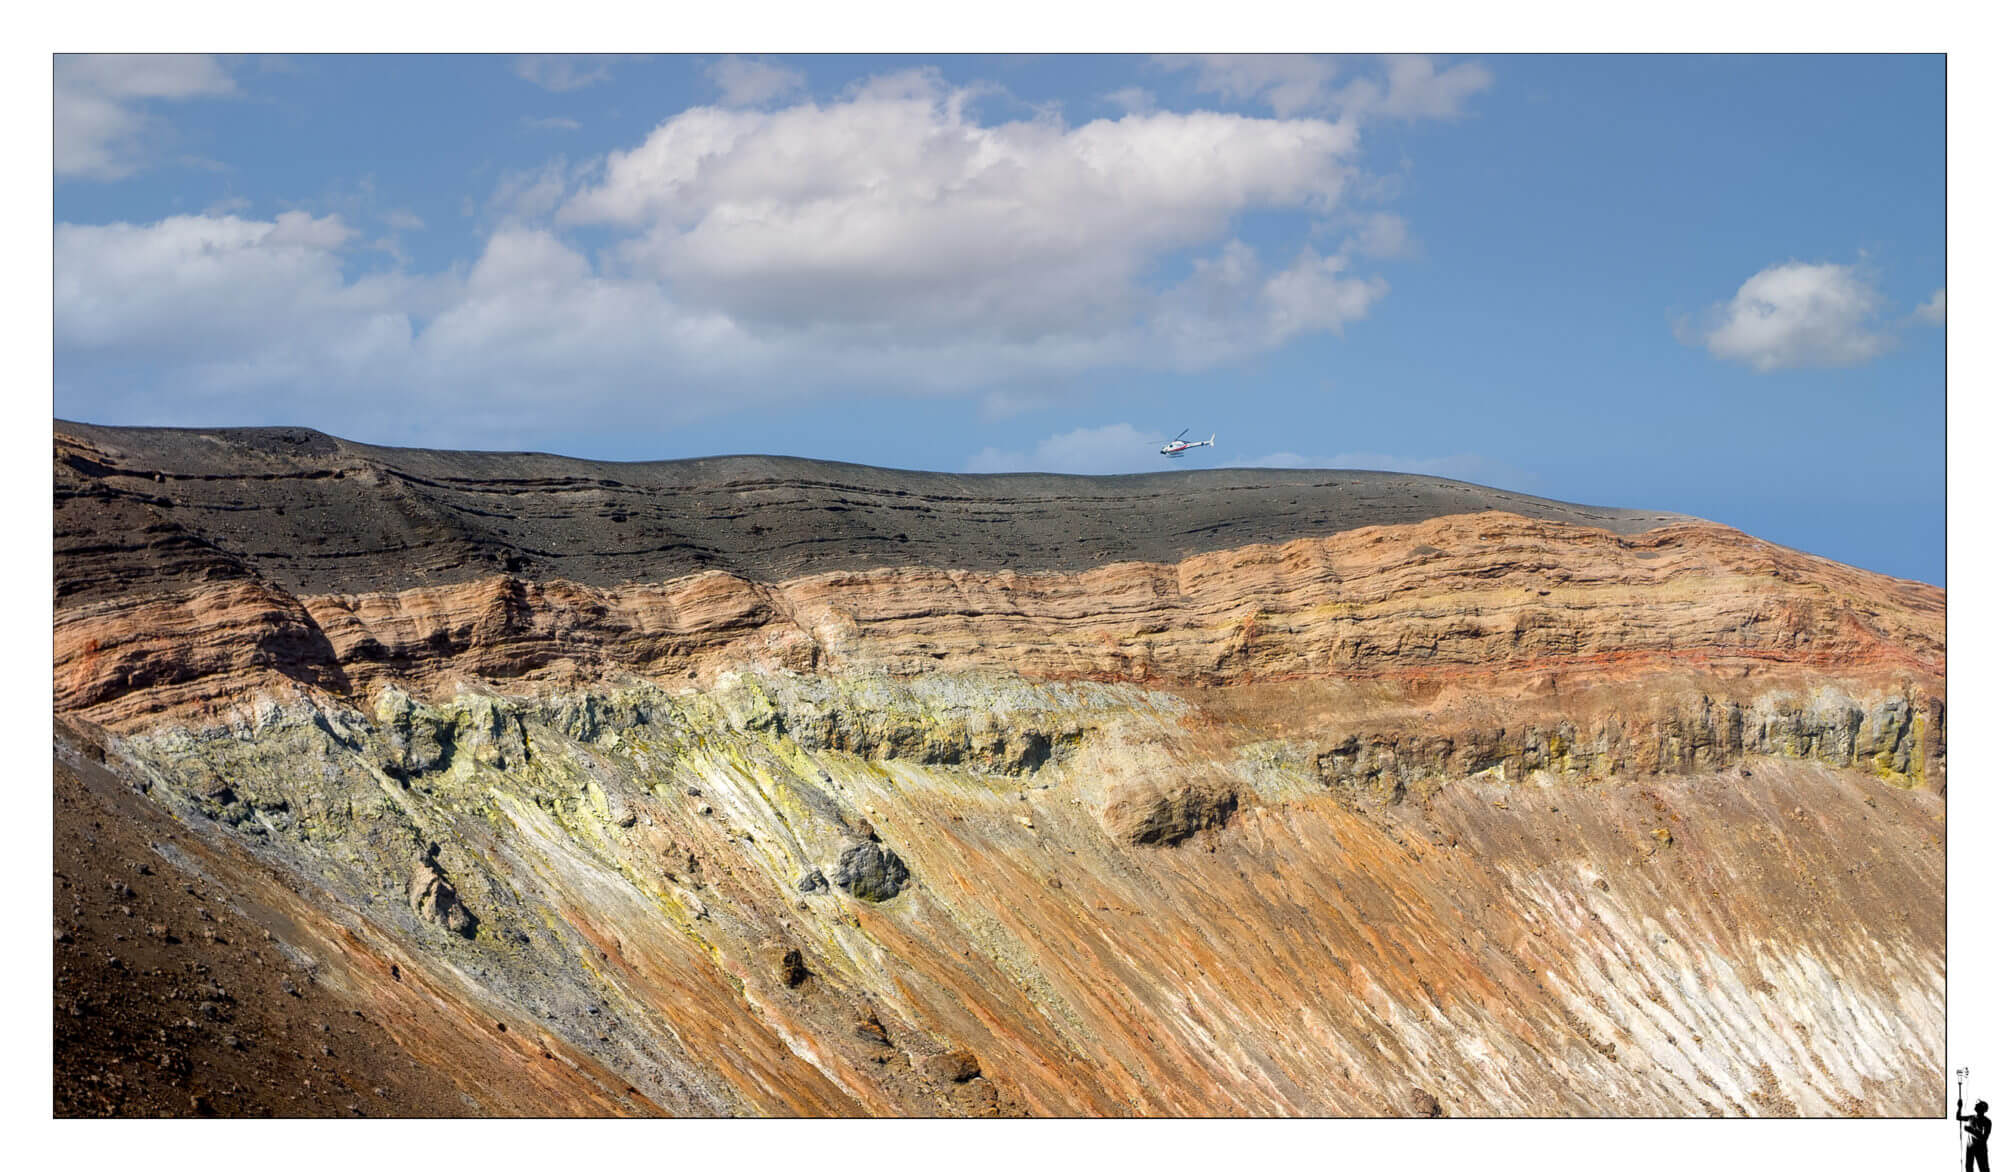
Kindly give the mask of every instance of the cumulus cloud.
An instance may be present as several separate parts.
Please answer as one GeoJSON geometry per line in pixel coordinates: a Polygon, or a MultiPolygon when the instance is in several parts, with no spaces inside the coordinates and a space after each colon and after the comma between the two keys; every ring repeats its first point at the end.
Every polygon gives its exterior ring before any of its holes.
{"type": "Polygon", "coordinates": [[[1702,345],[1716,358],[1744,363],[1762,374],[1787,368],[1858,365],[1886,351],[1894,340],[1881,326],[1882,296],[1855,266],[1790,262],[1770,266],[1746,280],[1730,301],[1712,306],[1705,316],[1706,325],[1678,329],[1683,341],[1702,345]]]}
{"type": "Polygon", "coordinates": [[[1345,323],[1364,316],[1372,303],[1387,292],[1387,282],[1380,277],[1358,278],[1343,275],[1349,261],[1343,256],[1321,257],[1308,249],[1287,269],[1272,276],[1260,290],[1267,344],[1274,346],[1300,334],[1321,331],[1338,334],[1345,323]]]}
{"type": "MultiPolygon", "coordinates": [[[[1259,210],[1336,216],[1357,142],[1355,126],[1320,119],[1156,112],[1068,125],[1051,113],[987,125],[966,109],[976,94],[923,71],[872,80],[831,101],[775,110],[692,108],[666,120],[632,148],[574,168],[564,158],[501,179],[485,205],[483,250],[445,272],[422,277],[357,259],[368,247],[339,216],[179,216],[152,224],[58,225],[58,387],[119,385],[120,362],[162,393],[237,396],[261,411],[288,394],[335,393],[415,426],[423,413],[449,413],[459,434],[482,420],[502,434],[595,406],[636,420],[671,421],[800,395],[853,393],[1038,394],[1107,368],[1198,370],[1260,354],[1304,336],[1339,332],[1369,313],[1388,285],[1355,265],[1378,247],[1253,247],[1232,233],[1236,217],[1259,210]]],[[[390,212],[390,227],[415,232],[421,221],[390,212]]]]}
{"type": "Polygon", "coordinates": [[[443,426],[471,443],[600,414],[641,426],[681,422],[813,391],[853,392],[891,387],[961,391],[980,385],[1004,355],[972,347],[947,357],[880,347],[823,347],[808,337],[758,336],[723,314],[677,301],[658,283],[609,275],[550,231],[517,222],[500,224],[469,268],[431,276],[352,272],[352,254],[365,246],[341,218],[288,213],[270,221],[187,215],[148,225],[57,225],[54,262],[58,400],[77,404],[79,415],[162,422],[160,403],[234,420],[311,422],[388,437],[420,438],[443,426]]]}
{"type": "Polygon", "coordinates": [[[211,394],[263,389],[349,372],[378,369],[384,353],[408,346],[411,310],[424,302],[420,291],[398,275],[345,276],[342,255],[356,235],[339,217],[287,212],[268,222],[229,216],[181,216],[150,225],[56,226],[54,241],[55,349],[74,358],[68,371],[134,369],[211,394]]]}
{"type": "Polygon", "coordinates": [[[112,180],[126,177],[155,161],[170,132],[165,122],[146,108],[148,103],[234,96],[238,91],[232,79],[211,56],[167,54],[58,55],[54,60],[53,123],[54,172],[58,178],[112,180]]]}
{"type": "Polygon", "coordinates": [[[190,330],[256,332],[291,312],[272,298],[277,295],[296,305],[301,298],[320,308],[349,294],[335,254],[354,235],[338,216],[315,218],[304,212],[287,212],[268,222],[229,215],[176,216],[152,225],[56,225],[54,239],[55,339],[58,347],[188,341],[190,330]],[[116,316],[94,312],[106,293],[116,290],[116,316]],[[234,298],[231,312],[206,315],[223,298],[234,298]],[[206,323],[190,319],[197,313],[211,317],[206,323]],[[194,302],[209,302],[191,314],[194,302]]]}
{"type": "Polygon", "coordinates": [[[1492,73],[1476,62],[1461,62],[1440,71],[1434,58],[1400,55],[1379,57],[1380,74],[1359,71],[1338,86],[1344,64],[1333,57],[1289,54],[1163,56],[1155,59],[1168,69],[1194,72],[1194,91],[1215,94],[1227,101],[1264,104],[1282,118],[1301,114],[1336,115],[1352,119],[1386,117],[1408,119],[1458,117],[1467,98],[1491,85],[1492,73]]]}
{"type": "Polygon", "coordinates": [[[234,405],[220,414],[298,418],[307,405],[337,404],[340,419],[364,419],[388,434],[415,435],[447,419],[473,435],[580,408],[610,406],[616,397],[698,368],[700,357],[747,344],[723,330],[701,338],[702,315],[675,311],[654,287],[599,279],[585,258],[543,231],[502,227],[467,271],[429,277],[348,271],[357,236],[339,217],[292,212],[268,221],[199,216],[175,217],[150,225],[56,226],[54,301],[59,382],[94,379],[136,396],[114,404],[123,418],[148,418],[150,395],[234,405]]]}
{"type": "Polygon", "coordinates": [[[667,120],[635,149],[611,155],[600,179],[564,204],[560,223],[612,226],[635,234],[617,250],[621,263],[745,321],[772,327],[864,330],[885,341],[909,341],[948,332],[1093,346],[1134,330],[1161,305],[1143,284],[1162,257],[1219,239],[1234,215],[1255,209],[1331,209],[1339,198],[1356,138],[1351,129],[1316,120],[1283,121],[1207,113],[1134,115],[1069,127],[1047,118],[982,126],[967,113],[970,92],[945,88],[933,74],[881,79],[835,105],[804,104],[772,113],[694,109],[667,120]]]}
{"type": "Polygon", "coordinates": [[[748,107],[759,106],[786,95],[802,87],[805,79],[801,72],[767,61],[732,56],[723,58],[708,67],[707,76],[719,89],[723,106],[748,107]]]}
{"type": "Polygon", "coordinates": [[[581,123],[575,119],[557,116],[547,117],[524,117],[521,124],[528,129],[572,131],[581,129],[581,123]]]}
{"type": "Polygon", "coordinates": [[[1940,288],[1924,303],[1916,311],[1916,316],[1927,324],[1942,325],[1946,322],[1946,289],[1940,288]]]}

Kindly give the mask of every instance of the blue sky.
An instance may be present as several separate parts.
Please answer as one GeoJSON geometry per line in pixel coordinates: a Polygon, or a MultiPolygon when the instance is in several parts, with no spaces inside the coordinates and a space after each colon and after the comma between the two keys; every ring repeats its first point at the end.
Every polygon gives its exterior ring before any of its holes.
{"type": "Polygon", "coordinates": [[[1152,449],[1183,426],[1219,440],[1180,465],[1361,466],[1423,471],[1575,500],[1686,511],[1873,570],[1944,582],[1945,71],[1942,57],[1504,56],[1435,58],[861,57],[616,59],[507,57],[57,58],[55,70],[55,412],[95,422],[186,425],[303,424],[374,443],[545,450],[626,460],[760,451],[955,471],[1133,472],[1167,466],[1152,449]]]}

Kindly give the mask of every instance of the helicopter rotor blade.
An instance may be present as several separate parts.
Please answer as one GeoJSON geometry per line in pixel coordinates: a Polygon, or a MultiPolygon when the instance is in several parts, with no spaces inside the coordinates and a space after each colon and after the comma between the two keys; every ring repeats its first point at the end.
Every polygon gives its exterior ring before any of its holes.
{"type": "Polygon", "coordinates": [[[1177,441],[1184,437],[1189,428],[1184,428],[1182,432],[1175,436],[1173,440],[1177,441]]]}

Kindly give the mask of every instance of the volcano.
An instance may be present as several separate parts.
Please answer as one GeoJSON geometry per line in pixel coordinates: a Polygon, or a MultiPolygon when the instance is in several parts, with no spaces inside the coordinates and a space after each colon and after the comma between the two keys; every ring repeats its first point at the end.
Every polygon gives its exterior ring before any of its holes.
{"type": "Polygon", "coordinates": [[[738,1115],[1331,1116],[1927,1115],[1944,1072],[1945,594],[1794,551],[1692,516],[1569,504],[1429,477],[1360,471],[1218,470],[1107,477],[942,475],[756,455],[644,464],[374,447],[303,429],[135,429],[54,423],[55,1096],[58,1115],[738,1115]]]}

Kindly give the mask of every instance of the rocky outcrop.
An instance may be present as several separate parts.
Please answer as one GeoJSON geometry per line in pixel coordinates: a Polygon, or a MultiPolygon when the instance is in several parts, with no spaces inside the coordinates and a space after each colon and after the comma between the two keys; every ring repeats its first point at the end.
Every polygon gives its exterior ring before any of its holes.
{"type": "Polygon", "coordinates": [[[922,1064],[925,1074],[942,1082],[964,1083],[980,1076],[982,1072],[977,1057],[962,1047],[926,1057],[922,1064]]]}
{"type": "Polygon", "coordinates": [[[450,932],[469,938],[476,935],[478,920],[461,902],[455,889],[432,858],[424,858],[412,870],[407,887],[407,899],[410,909],[429,922],[450,932]]]}
{"type": "Polygon", "coordinates": [[[904,890],[911,878],[908,868],[898,855],[875,841],[850,842],[842,851],[832,874],[832,883],[856,898],[877,903],[894,898],[904,890]]]}
{"type": "Polygon", "coordinates": [[[1210,782],[1187,782],[1165,785],[1149,781],[1129,782],[1113,791],[1102,815],[1110,834],[1132,845],[1173,847],[1203,830],[1224,827],[1236,812],[1240,796],[1232,786],[1210,782]]]}
{"type": "Polygon", "coordinates": [[[392,775],[399,777],[419,776],[447,765],[456,740],[456,729],[428,718],[399,688],[387,687],[378,695],[374,708],[375,721],[383,731],[387,750],[383,764],[392,775]]]}
{"type": "MultiPolygon", "coordinates": [[[[309,434],[250,434],[187,451],[175,434],[80,428],[57,438],[58,523],[54,678],[57,708],[123,730],[165,720],[205,722],[248,695],[374,695],[387,686],[434,697],[470,680],[571,688],[626,676],[698,683],[746,666],[814,673],[1007,671],[1039,679],[1089,679],[1206,686],[1267,680],[1372,678],[1421,689],[1462,680],[1479,687],[1537,672],[1586,680],[1630,678],[1671,667],[1749,676],[1804,668],[1871,684],[1912,683],[1926,704],[1943,690],[1943,591],[1861,572],[1692,519],[1568,506],[1421,478],[1229,473],[1207,493],[1169,477],[1180,496],[1093,497],[1092,481],[1075,482],[1072,528],[1104,509],[1105,538],[1061,553],[1043,505],[996,497],[934,535],[956,552],[930,564],[904,548],[764,559],[771,534],[740,510],[716,521],[734,552],[688,564],[673,553],[557,558],[573,568],[524,577],[469,549],[447,567],[427,561],[454,532],[443,519],[368,547],[364,528],[321,521],[313,539],[296,530],[297,516],[328,514],[327,491],[401,503],[421,476],[380,462],[389,454],[309,434]],[[983,567],[982,525],[1009,524],[1009,545],[1043,550],[1021,568],[983,567]],[[1210,508],[1225,511],[1160,561],[1165,526],[1210,508]],[[1278,490],[1296,507],[1281,527],[1248,504],[1278,490]],[[245,467],[214,464],[235,442],[245,467]],[[364,465],[327,467],[343,451],[364,465]]],[[[949,742],[894,743],[835,707],[801,714],[801,737],[828,747],[948,760],[965,748],[949,742]]],[[[962,479],[868,473],[872,491],[913,509],[956,514],[981,492],[962,479]]],[[[449,493],[561,500],[610,489],[542,478],[479,484],[458,477],[449,493]]],[[[1041,730],[1000,728],[1010,770],[1031,769],[1063,747],[1041,730]]],[[[622,523],[574,518],[561,544],[618,545],[630,538],[622,523]]],[[[754,490],[703,487],[714,471],[661,468],[683,502],[754,490]]]]}
{"type": "MultiPolygon", "coordinates": [[[[430,694],[466,679],[573,686],[627,674],[695,682],[744,665],[817,672],[1009,670],[1032,677],[1213,685],[1304,678],[1373,678],[1413,686],[1494,683],[1537,672],[1582,679],[1627,678],[1676,666],[1750,676],[1805,668],[1870,682],[1910,681],[1934,696],[1943,671],[1942,594],[1782,550],[1714,525],[1682,525],[1634,537],[1485,514],[1196,557],[1176,566],[1130,564],[1070,575],[992,575],[909,569],[830,574],[765,586],[723,574],[609,589],[503,579],[385,594],[286,599],[261,586],[208,587],[172,597],[57,609],[56,686],[59,707],[119,728],[210,713],[247,693],[352,692],[389,685],[430,694]]],[[[830,710],[801,731],[818,743],[873,753],[884,736],[830,710]]],[[[1031,768],[1059,747],[1027,729],[1006,749],[1015,769],[1031,768]]],[[[958,746],[920,743],[887,748],[946,760],[958,746]]]]}
{"type": "Polygon", "coordinates": [[[780,978],[788,988],[796,988],[807,980],[811,974],[804,961],[802,952],[796,948],[789,948],[782,951],[778,961],[778,970],[780,978]]]}
{"type": "Polygon", "coordinates": [[[1837,688],[1823,687],[1810,694],[1766,693],[1749,702],[1707,696],[1661,697],[1666,703],[1538,724],[1531,718],[1509,727],[1450,730],[1433,727],[1348,733],[1318,751],[1313,762],[1322,781],[1356,800],[1391,805],[1446,780],[1487,773],[1518,779],[1539,773],[1568,781],[1712,772],[1739,765],[1749,756],[1774,756],[1863,769],[1881,779],[1906,787],[1941,783],[1945,762],[1942,701],[1896,693],[1864,703],[1837,688]]]}

